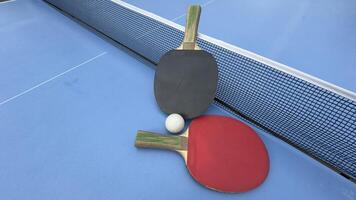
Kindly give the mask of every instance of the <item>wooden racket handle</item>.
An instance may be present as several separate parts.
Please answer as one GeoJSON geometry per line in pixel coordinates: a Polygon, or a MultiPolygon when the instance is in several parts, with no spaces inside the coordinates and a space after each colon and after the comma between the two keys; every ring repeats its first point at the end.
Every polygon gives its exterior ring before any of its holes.
{"type": "Polygon", "coordinates": [[[185,33],[182,45],[182,49],[185,50],[192,50],[196,49],[196,41],[198,30],[199,21],[201,12],[201,7],[198,5],[190,5],[188,9],[186,21],[185,33]]]}
{"type": "Polygon", "coordinates": [[[136,137],[135,146],[141,148],[156,148],[181,151],[179,150],[187,150],[187,137],[181,136],[167,136],[150,132],[139,130],[137,133],[136,137]]]}

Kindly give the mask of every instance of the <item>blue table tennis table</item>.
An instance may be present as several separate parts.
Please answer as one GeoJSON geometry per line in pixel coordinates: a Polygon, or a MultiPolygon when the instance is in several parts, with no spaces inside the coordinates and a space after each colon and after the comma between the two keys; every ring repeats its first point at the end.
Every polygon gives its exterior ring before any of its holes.
{"type": "MultiPolygon", "coordinates": [[[[164,123],[166,115],[161,112],[156,104],[153,91],[154,64],[91,27],[43,1],[33,0],[13,0],[0,2],[0,199],[8,200],[23,199],[180,199],[297,199],[356,199],[356,187],[354,183],[313,158],[257,126],[249,122],[266,144],[269,153],[271,165],[268,177],[262,185],[253,191],[237,194],[219,193],[202,187],[191,178],[181,158],[171,152],[152,150],[139,150],[134,147],[136,131],[142,129],[165,133],[164,123]]],[[[355,3],[337,2],[328,1],[319,3],[306,1],[285,2],[276,0],[271,2],[214,0],[206,1],[139,1],[131,0],[123,3],[140,8],[184,26],[184,13],[189,3],[200,3],[203,7],[199,32],[246,49],[291,66],[352,92],[356,90],[355,71],[356,45],[355,3]]],[[[214,103],[206,113],[237,117],[214,103]]]]}

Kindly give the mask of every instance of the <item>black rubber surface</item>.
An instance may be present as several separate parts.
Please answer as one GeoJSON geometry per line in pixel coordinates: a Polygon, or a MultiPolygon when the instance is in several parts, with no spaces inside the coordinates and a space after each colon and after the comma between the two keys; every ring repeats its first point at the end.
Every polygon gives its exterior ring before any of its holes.
{"type": "Polygon", "coordinates": [[[216,62],[213,56],[209,53],[202,50],[171,50],[161,58],[157,66],[154,83],[154,89],[156,100],[162,111],[168,114],[177,113],[182,115],[186,119],[190,119],[199,116],[205,112],[213,101],[216,93],[218,77],[218,71],[216,62]]]}

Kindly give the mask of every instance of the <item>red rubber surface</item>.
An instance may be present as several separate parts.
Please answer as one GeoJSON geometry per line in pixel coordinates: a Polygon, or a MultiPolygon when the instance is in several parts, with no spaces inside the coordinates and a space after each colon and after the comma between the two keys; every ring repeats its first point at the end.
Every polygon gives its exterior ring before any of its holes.
{"type": "Polygon", "coordinates": [[[268,174],[269,168],[269,160],[267,151],[262,141],[259,137],[250,127],[235,119],[227,117],[209,115],[211,116],[203,116],[193,120],[189,127],[188,150],[187,166],[192,176],[201,184],[209,188],[225,192],[244,192],[257,187],[264,181],[268,174]]]}

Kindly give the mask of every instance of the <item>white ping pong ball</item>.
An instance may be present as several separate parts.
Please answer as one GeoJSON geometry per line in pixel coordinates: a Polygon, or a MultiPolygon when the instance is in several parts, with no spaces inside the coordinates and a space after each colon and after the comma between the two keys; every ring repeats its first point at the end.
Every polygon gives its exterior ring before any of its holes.
{"type": "Polygon", "coordinates": [[[171,114],[166,118],[165,125],[167,130],[172,133],[178,133],[182,131],[184,127],[185,123],[184,119],[181,115],[174,113],[175,114],[171,114]]]}

